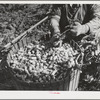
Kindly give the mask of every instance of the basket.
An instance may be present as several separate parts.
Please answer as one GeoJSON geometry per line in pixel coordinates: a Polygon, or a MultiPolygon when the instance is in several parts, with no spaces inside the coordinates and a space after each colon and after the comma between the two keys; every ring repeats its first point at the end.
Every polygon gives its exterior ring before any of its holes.
{"type": "Polygon", "coordinates": [[[80,75],[80,70],[78,69],[74,69],[73,71],[70,69],[66,78],[62,80],[54,82],[46,83],[28,83],[18,80],[14,75],[12,70],[9,66],[11,65],[9,64],[12,58],[11,57],[12,54],[20,49],[20,47],[26,47],[24,46],[28,45],[28,43],[32,42],[32,37],[29,37],[28,35],[29,31],[35,28],[45,21],[46,20],[48,19],[48,16],[46,17],[42,20],[33,26],[22,34],[16,38],[10,43],[8,43],[5,47],[6,49],[11,48],[9,52],[5,57],[2,62],[4,63],[0,65],[2,65],[2,66],[6,68],[6,69],[9,73],[10,75],[11,73],[12,79],[16,82],[17,86],[16,89],[21,90],[59,90],[72,91],[76,91],[78,88],[79,79],[80,75]],[[4,66],[6,63],[6,67],[4,66]]]}
{"type": "Polygon", "coordinates": [[[19,90],[37,90],[35,91],[42,90],[42,91],[49,90],[53,90],[58,91],[56,90],[60,91],[58,90],[63,91],[68,89],[68,86],[65,84],[69,84],[68,81],[69,83],[68,79],[69,81],[69,75],[71,74],[68,74],[68,75],[65,79],[57,81],[52,82],[51,80],[51,82],[43,83],[38,83],[40,82],[36,83],[32,83],[34,82],[28,83],[21,81],[19,81],[16,77],[15,79],[19,86],[19,88],[18,86],[19,90]]]}

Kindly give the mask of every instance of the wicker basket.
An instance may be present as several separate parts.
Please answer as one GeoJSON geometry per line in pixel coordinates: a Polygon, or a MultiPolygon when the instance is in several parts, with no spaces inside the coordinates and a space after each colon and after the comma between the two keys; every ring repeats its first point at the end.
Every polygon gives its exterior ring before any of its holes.
{"type": "MultiPolygon", "coordinates": [[[[3,60],[7,60],[2,63],[6,63],[8,65],[6,65],[6,69],[8,70],[11,75],[13,80],[17,82],[15,83],[18,84],[17,87],[18,90],[21,90],[19,89],[24,90],[61,90],[72,91],[76,91],[78,87],[79,80],[80,74],[80,70],[76,69],[72,71],[70,70],[66,78],[60,81],[53,82],[47,83],[29,83],[23,82],[17,79],[14,75],[12,70],[9,66],[11,65],[9,64],[12,58],[11,57],[12,54],[20,49],[20,47],[26,47],[24,46],[28,45],[28,43],[32,42],[32,37],[29,37],[27,33],[31,30],[33,29],[42,23],[49,18],[47,17],[45,17],[45,18],[35,25],[33,26],[28,30],[16,38],[10,43],[9,43],[4,47],[7,48],[11,47],[11,49],[7,55],[7,58],[3,60]]],[[[3,66],[6,64],[2,64],[0,64],[3,66]]]]}
{"type": "Polygon", "coordinates": [[[31,82],[33,83],[28,83],[21,81],[19,81],[15,76],[16,81],[20,87],[19,88],[19,89],[24,90],[44,90],[42,91],[47,90],[58,90],[63,91],[64,90],[68,90],[68,88],[69,86],[65,84],[69,84],[69,80],[70,76],[69,78],[70,73],[67,77],[62,80],[51,82],[53,81],[45,83],[41,83],[37,82],[39,83],[35,83],[31,82]]]}

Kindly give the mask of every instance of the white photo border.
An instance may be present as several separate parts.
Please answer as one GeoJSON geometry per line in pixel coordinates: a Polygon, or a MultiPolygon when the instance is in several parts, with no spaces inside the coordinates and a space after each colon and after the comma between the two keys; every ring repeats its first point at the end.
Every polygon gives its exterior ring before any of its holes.
{"type": "MultiPolygon", "coordinates": [[[[0,91],[0,99],[100,99],[100,92],[98,91],[99,92],[94,91],[90,92],[92,91],[8,91],[4,90],[6,91],[0,91]]],[[[55,1],[41,1],[43,0],[39,1],[38,0],[36,1],[0,1],[0,4],[66,4],[64,3],[69,4],[69,3],[72,4],[100,4],[100,1],[78,1],[80,0],[76,1],[75,0],[73,1],[57,1],[59,0],[55,1]]]]}

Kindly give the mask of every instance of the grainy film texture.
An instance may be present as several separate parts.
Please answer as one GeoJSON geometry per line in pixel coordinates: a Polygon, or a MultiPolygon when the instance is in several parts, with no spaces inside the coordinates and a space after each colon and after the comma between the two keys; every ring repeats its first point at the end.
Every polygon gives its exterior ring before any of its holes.
{"type": "Polygon", "coordinates": [[[100,89],[100,32],[100,4],[0,4],[0,90],[18,90],[49,91],[53,90],[57,91],[99,91],[100,89]]]}

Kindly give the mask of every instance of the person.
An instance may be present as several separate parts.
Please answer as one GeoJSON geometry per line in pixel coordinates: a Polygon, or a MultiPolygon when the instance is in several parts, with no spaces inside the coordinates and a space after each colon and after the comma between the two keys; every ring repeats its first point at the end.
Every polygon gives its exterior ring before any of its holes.
{"type": "Polygon", "coordinates": [[[68,35],[73,38],[74,36],[77,40],[79,36],[84,35],[90,34],[94,35],[98,37],[100,37],[100,31],[99,33],[100,29],[100,5],[96,4],[55,4],[53,5],[52,6],[51,16],[50,23],[51,31],[53,39],[50,40],[53,40],[55,38],[59,38],[61,34],[62,33],[66,30],[69,30],[66,32],[66,36],[68,35]]]}

